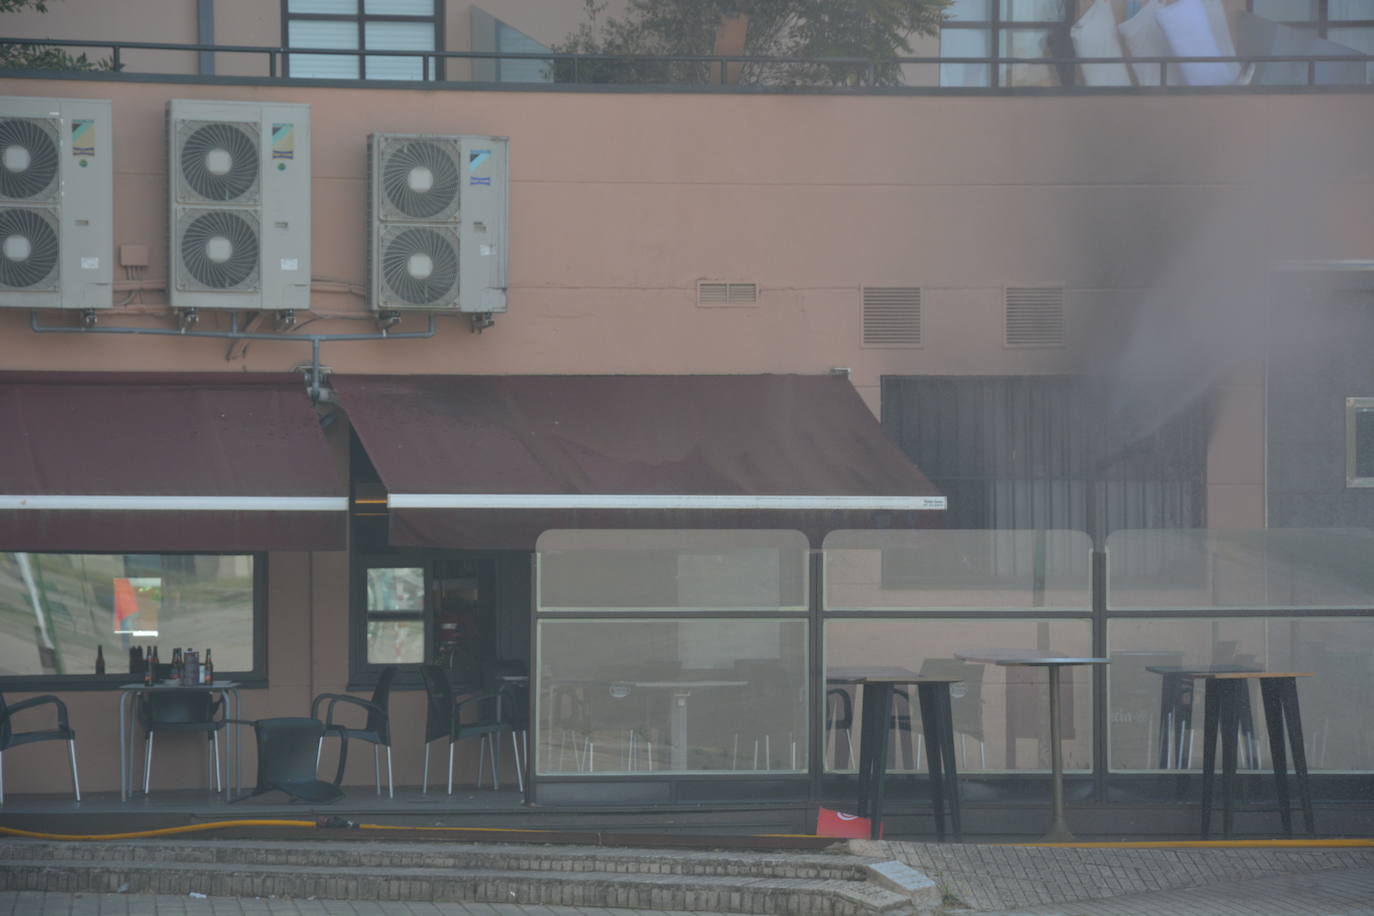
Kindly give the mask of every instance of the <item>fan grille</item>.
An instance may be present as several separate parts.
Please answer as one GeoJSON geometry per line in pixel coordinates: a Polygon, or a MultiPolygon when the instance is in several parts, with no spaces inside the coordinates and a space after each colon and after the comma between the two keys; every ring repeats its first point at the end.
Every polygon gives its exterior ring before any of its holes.
{"type": "Polygon", "coordinates": [[[57,228],[51,215],[45,211],[19,208],[0,210],[0,287],[11,289],[55,289],[60,249],[57,228]]]}
{"type": "Polygon", "coordinates": [[[456,298],[459,269],[457,242],[455,235],[424,227],[409,227],[382,239],[381,272],[387,291],[401,303],[413,306],[446,307],[452,305],[456,298]]]}
{"type": "Polygon", "coordinates": [[[257,130],[253,125],[222,122],[187,122],[182,127],[179,157],[181,174],[186,188],[203,200],[221,202],[250,202],[255,200],[258,186],[260,157],[257,130]]]}
{"type": "Polygon", "coordinates": [[[383,195],[387,204],[401,215],[413,219],[445,219],[456,209],[459,195],[460,179],[457,163],[458,147],[454,144],[431,140],[414,140],[399,143],[384,150],[381,177],[383,195]]]}
{"type": "Polygon", "coordinates": [[[181,230],[179,245],[181,261],[186,272],[201,288],[216,290],[239,290],[255,288],[259,261],[259,246],[257,225],[247,213],[238,211],[194,211],[181,230]]]}
{"type": "Polygon", "coordinates": [[[16,118],[0,121],[0,196],[14,200],[37,200],[51,198],[55,192],[58,169],[58,147],[51,123],[45,120],[16,118]]]}

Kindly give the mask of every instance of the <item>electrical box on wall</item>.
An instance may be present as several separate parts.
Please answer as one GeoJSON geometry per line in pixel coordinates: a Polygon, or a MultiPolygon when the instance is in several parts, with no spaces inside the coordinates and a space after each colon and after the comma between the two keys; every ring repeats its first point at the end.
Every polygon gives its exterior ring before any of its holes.
{"type": "Polygon", "coordinates": [[[111,149],[111,104],[109,100],[0,97],[0,306],[28,308],[103,309],[112,307],[113,249],[113,175],[111,149]]]}
{"type": "Polygon", "coordinates": [[[171,100],[168,107],[167,136],[169,147],[169,298],[174,309],[308,310],[311,272],[311,158],[309,105],[189,100],[171,100]]]}
{"type": "Polygon", "coordinates": [[[469,135],[420,135],[372,134],[369,139],[369,301],[374,310],[443,310],[476,314],[506,311],[508,144],[507,138],[469,135]]]}

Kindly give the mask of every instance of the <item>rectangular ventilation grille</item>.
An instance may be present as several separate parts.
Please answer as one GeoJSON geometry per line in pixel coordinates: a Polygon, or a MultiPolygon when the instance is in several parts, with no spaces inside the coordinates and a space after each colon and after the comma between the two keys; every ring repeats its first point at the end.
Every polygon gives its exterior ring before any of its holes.
{"type": "Polygon", "coordinates": [[[699,282],[697,305],[744,305],[757,303],[758,289],[756,283],[699,282]]]}
{"type": "Polygon", "coordinates": [[[863,292],[863,342],[865,346],[918,346],[922,343],[921,334],[921,289],[916,287],[864,287],[863,292]]]}
{"type": "Polygon", "coordinates": [[[1064,343],[1064,289],[1060,287],[1007,287],[1005,293],[1005,342],[1008,347],[1062,347],[1064,343]]]}

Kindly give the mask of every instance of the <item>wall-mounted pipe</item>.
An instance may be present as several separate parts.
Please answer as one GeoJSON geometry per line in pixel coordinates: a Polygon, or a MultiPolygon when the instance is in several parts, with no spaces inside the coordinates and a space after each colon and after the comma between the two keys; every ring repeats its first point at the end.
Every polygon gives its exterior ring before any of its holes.
{"type": "Polygon", "coordinates": [[[393,332],[385,328],[378,332],[367,334],[302,334],[249,332],[239,330],[237,313],[230,313],[231,327],[226,331],[210,331],[194,330],[188,322],[178,329],[162,328],[108,327],[95,325],[69,326],[48,326],[39,323],[38,310],[31,312],[31,330],[36,333],[115,334],[284,342],[309,342],[311,346],[311,363],[307,385],[312,402],[318,402],[325,396],[320,359],[320,346],[327,342],[368,341],[398,339],[429,339],[435,336],[437,328],[437,316],[433,313],[428,314],[428,328],[424,331],[393,332]]]}

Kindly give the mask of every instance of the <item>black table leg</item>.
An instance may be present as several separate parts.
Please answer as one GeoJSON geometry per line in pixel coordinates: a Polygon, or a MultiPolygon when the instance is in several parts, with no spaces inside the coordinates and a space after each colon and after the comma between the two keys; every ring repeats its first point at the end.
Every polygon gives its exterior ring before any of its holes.
{"type": "Polygon", "coordinates": [[[1238,688],[1244,686],[1244,682],[1232,680],[1214,681],[1220,688],[1220,729],[1222,765],[1223,836],[1227,839],[1232,838],[1234,825],[1234,784],[1236,779],[1239,732],[1238,688]]]}
{"type": "Polygon", "coordinates": [[[1309,783],[1306,756],[1296,688],[1296,678],[1280,678],[1279,692],[1288,728],[1288,734],[1292,749],[1293,767],[1297,783],[1299,796],[1303,811],[1305,826],[1309,834],[1315,835],[1314,816],[1309,783]]]}
{"type": "Polygon", "coordinates": [[[936,685],[923,684],[918,686],[918,698],[926,750],[927,765],[936,829],[937,841],[943,841],[945,837],[945,813],[943,768],[945,753],[942,717],[938,709],[938,704],[932,691],[936,685]]]}
{"type": "Polygon", "coordinates": [[[1285,836],[1293,835],[1287,776],[1284,721],[1281,692],[1282,686],[1278,679],[1262,679],[1260,684],[1262,700],[1271,751],[1271,759],[1281,822],[1285,836]]]}
{"type": "Polygon", "coordinates": [[[1216,755],[1216,746],[1218,735],[1218,716],[1220,692],[1214,684],[1208,684],[1204,689],[1204,734],[1201,835],[1204,840],[1209,836],[1212,810],[1216,755]]]}
{"type": "Polygon", "coordinates": [[[947,683],[930,685],[933,692],[931,702],[937,717],[941,752],[943,758],[942,775],[942,788],[948,797],[950,817],[954,839],[960,839],[962,834],[960,796],[952,719],[951,685],[947,683]]]}
{"type": "Polygon", "coordinates": [[[861,737],[859,798],[859,815],[871,818],[871,839],[880,839],[885,785],[888,730],[892,708],[892,692],[889,684],[864,684],[862,695],[863,709],[863,731],[861,737]]]}

